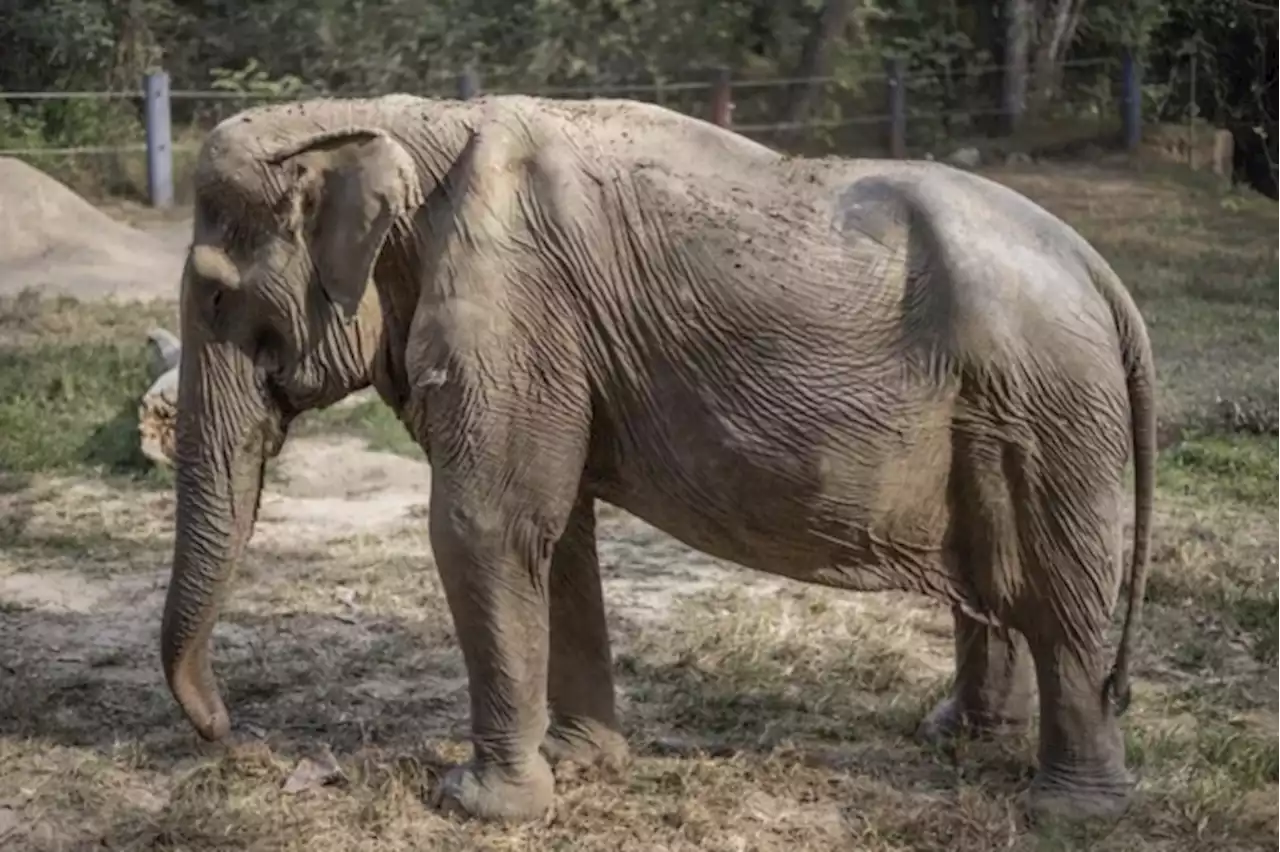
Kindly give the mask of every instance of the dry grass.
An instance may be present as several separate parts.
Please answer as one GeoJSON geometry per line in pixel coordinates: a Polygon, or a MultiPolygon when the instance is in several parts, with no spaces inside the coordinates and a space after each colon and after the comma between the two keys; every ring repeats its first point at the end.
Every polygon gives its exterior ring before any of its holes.
{"type": "MultiPolygon", "coordinates": [[[[217,632],[219,668],[239,739],[233,747],[202,745],[180,717],[159,676],[156,637],[171,540],[171,494],[139,483],[64,471],[3,478],[0,490],[0,849],[249,850],[567,849],[856,850],[1240,850],[1270,848],[1277,836],[1276,439],[1265,423],[1222,420],[1218,396],[1275,416],[1276,207],[1170,183],[1166,178],[1079,170],[999,174],[1079,225],[1117,265],[1153,322],[1165,434],[1153,578],[1138,660],[1136,701],[1125,721],[1130,763],[1141,775],[1139,800],[1119,825],[1074,828],[1027,825],[1019,798],[1035,767],[1031,737],[933,751],[910,739],[915,722],[948,687],[951,640],[947,613],[904,595],[840,595],[713,564],[617,511],[601,510],[605,565],[624,715],[637,760],[626,776],[587,772],[559,778],[557,813],[548,823],[507,829],[445,819],[422,804],[444,767],[465,755],[466,682],[421,520],[406,515],[401,530],[325,542],[293,534],[286,518],[256,542],[217,632]],[[305,757],[321,759],[328,749],[343,772],[333,783],[289,794],[284,784],[305,757]]],[[[0,316],[0,351],[55,343],[90,320],[20,326],[55,330],[21,338],[0,316]]]]}

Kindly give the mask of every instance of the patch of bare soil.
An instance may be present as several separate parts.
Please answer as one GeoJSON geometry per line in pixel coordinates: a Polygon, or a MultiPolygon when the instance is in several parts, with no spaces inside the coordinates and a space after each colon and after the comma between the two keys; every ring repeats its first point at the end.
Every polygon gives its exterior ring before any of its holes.
{"type": "Polygon", "coordinates": [[[0,157],[0,295],[13,295],[30,288],[44,295],[69,295],[86,301],[107,298],[176,298],[189,229],[179,221],[160,223],[154,235],[115,220],[51,177],[18,159],[0,157]]]}
{"type": "Polygon", "coordinates": [[[430,467],[426,462],[368,450],[362,440],[352,437],[297,439],[289,442],[276,461],[273,477],[275,486],[264,494],[254,541],[289,546],[310,542],[318,545],[355,536],[389,533],[417,516],[425,524],[431,482],[430,467]]]}

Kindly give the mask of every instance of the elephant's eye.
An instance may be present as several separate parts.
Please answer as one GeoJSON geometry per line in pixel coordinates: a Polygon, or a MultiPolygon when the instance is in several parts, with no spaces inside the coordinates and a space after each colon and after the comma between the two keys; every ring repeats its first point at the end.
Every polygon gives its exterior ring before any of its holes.
{"type": "Polygon", "coordinates": [[[205,313],[206,321],[211,331],[218,335],[227,334],[226,324],[232,311],[230,299],[235,294],[222,286],[214,284],[210,286],[206,296],[205,307],[205,313]]]}

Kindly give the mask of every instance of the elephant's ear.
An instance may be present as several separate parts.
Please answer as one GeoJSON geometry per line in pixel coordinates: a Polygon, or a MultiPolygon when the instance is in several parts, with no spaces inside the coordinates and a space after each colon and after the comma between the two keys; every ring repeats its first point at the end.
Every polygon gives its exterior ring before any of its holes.
{"type": "Polygon", "coordinates": [[[395,221],[421,203],[422,192],[414,164],[407,150],[382,130],[356,128],[318,134],[272,157],[273,161],[296,171],[292,184],[295,195],[297,214],[312,221],[295,223],[310,229],[312,254],[322,289],[347,320],[356,315],[380,252],[395,221]]]}

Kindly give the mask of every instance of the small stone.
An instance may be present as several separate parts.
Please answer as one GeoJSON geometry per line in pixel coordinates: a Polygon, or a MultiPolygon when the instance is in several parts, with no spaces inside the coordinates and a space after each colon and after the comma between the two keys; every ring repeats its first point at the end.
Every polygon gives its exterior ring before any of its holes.
{"type": "Polygon", "coordinates": [[[326,748],[314,758],[308,757],[302,758],[283,786],[283,792],[287,794],[295,794],[305,790],[314,789],[343,780],[345,775],[330,751],[326,748]]]}
{"type": "Polygon", "coordinates": [[[964,147],[953,152],[946,158],[946,162],[951,165],[966,168],[974,168],[981,164],[981,154],[977,148],[973,147],[964,147]]]}
{"type": "Polygon", "coordinates": [[[180,356],[181,345],[179,339],[169,331],[158,327],[152,329],[148,334],[149,364],[149,375],[154,379],[177,367],[180,356]]]}

